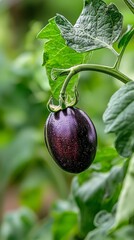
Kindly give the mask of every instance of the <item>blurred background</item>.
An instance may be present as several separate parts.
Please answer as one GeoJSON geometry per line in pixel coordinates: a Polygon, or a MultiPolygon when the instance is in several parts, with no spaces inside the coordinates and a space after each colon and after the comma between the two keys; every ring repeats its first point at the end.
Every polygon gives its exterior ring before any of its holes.
{"type": "MultiPolygon", "coordinates": [[[[57,199],[66,199],[70,190],[70,185],[73,175],[65,173],[56,166],[48,153],[44,143],[44,126],[46,119],[49,114],[46,105],[50,95],[50,90],[45,70],[42,66],[43,42],[35,38],[37,34],[47,23],[49,18],[53,17],[57,13],[64,15],[70,22],[74,24],[78,17],[82,9],[83,0],[67,0],[69,1],[57,0],[0,0],[0,209],[0,218],[10,212],[26,207],[33,213],[34,212],[39,220],[43,219],[49,216],[50,208],[57,199]]],[[[80,99],[77,106],[84,110],[92,119],[96,127],[98,134],[98,150],[104,147],[113,145],[113,135],[105,135],[102,117],[111,95],[122,85],[119,81],[103,74],[90,72],[85,72],[80,75],[79,88],[80,99]]],[[[124,56],[121,66],[121,70],[131,78],[134,73],[134,65],[133,42],[131,41],[124,56]]],[[[89,61],[92,63],[96,63],[113,65],[115,58],[109,50],[101,49],[92,54],[89,61]]],[[[134,24],[133,16],[123,1],[112,1],[118,6],[121,12],[124,16],[124,27],[123,31],[125,31],[128,24],[134,24]]],[[[105,2],[110,3],[111,1],[107,0],[105,2]]]]}

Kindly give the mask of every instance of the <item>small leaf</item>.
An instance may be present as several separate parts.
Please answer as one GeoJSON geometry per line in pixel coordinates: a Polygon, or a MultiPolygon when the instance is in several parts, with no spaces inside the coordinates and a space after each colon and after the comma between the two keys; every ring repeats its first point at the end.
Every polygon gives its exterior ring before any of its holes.
{"type": "Polygon", "coordinates": [[[105,112],[103,116],[103,119],[106,126],[104,130],[108,133],[115,133],[117,137],[115,145],[117,150],[123,157],[127,157],[131,156],[134,150],[134,82],[129,82],[118,90],[112,97],[105,112]]]}
{"type": "Polygon", "coordinates": [[[121,32],[122,28],[122,16],[115,5],[113,4],[108,5],[108,6],[101,0],[95,1],[97,0],[86,0],[85,5],[82,12],[75,25],[73,27],[72,25],[65,17],[58,14],[55,19],[56,23],[60,30],[63,37],[66,41],[67,45],[78,52],[84,52],[100,48],[107,48],[112,49],[112,45],[118,38],[121,32]]]}
{"type": "Polygon", "coordinates": [[[128,25],[127,31],[124,33],[120,40],[118,44],[118,48],[125,47],[128,43],[134,34],[134,28],[131,27],[133,26],[128,25]]]}
{"type": "Polygon", "coordinates": [[[132,12],[134,15],[134,5],[133,0],[124,0],[124,1],[129,8],[132,12]]]}
{"type": "MultiPolygon", "coordinates": [[[[60,76],[58,71],[57,72],[54,70],[53,72],[53,69],[61,69],[69,68],[75,65],[80,64],[83,62],[84,58],[84,54],[77,53],[77,52],[70,48],[65,44],[65,41],[60,34],[60,32],[55,22],[55,18],[51,18],[53,19],[50,19],[48,25],[41,30],[37,37],[45,40],[44,49],[43,61],[43,65],[45,65],[51,88],[51,92],[52,92],[54,98],[58,99],[59,95],[65,76],[60,76]],[[55,81],[54,82],[52,78],[56,78],[58,77],[59,78],[55,81]]],[[[68,93],[70,93],[74,87],[77,81],[78,76],[74,76],[69,84],[68,89],[68,93]]]]}
{"type": "Polygon", "coordinates": [[[113,215],[105,210],[101,210],[103,211],[98,212],[95,217],[94,221],[94,225],[97,227],[110,228],[113,224],[114,220],[113,215]]]}

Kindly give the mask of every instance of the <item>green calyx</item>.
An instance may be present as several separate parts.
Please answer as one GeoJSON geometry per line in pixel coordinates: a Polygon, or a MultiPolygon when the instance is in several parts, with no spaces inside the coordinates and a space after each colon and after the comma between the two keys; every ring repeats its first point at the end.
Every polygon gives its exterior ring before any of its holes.
{"type": "Polygon", "coordinates": [[[61,92],[59,99],[59,103],[58,105],[54,104],[54,100],[52,96],[50,98],[48,102],[47,107],[50,112],[56,112],[60,110],[66,109],[67,107],[71,107],[75,106],[78,102],[79,95],[77,89],[75,88],[74,92],[74,96],[72,100],[71,101],[67,98],[69,97],[65,95],[67,94],[62,94],[61,92]]]}

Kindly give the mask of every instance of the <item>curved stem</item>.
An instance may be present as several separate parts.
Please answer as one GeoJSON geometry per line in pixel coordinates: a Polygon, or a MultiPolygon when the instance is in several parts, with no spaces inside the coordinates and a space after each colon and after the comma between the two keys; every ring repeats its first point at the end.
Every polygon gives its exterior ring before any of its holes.
{"type": "Polygon", "coordinates": [[[62,86],[60,93],[60,98],[63,99],[64,99],[66,89],[69,82],[73,76],[73,75],[77,74],[72,70],[70,70],[70,72],[66,78],[62,86]]]}
{"type": "Polygon", "coordinates": [[[113,67],[104,66],[93,64],[80,64],[82,65],[77,65],[73,67],[70,68],[70,72],[64,82],[60,92],[60,97],[63,98],[64,98],[65,92],[68,84],[72,77],[76,74],[82,71],[95,71],[107,74],[114,77],[115,78],[116,78],[124,83],[126,83],[130,81],[132,81],[132,80],[122,73],[113,67]]]}

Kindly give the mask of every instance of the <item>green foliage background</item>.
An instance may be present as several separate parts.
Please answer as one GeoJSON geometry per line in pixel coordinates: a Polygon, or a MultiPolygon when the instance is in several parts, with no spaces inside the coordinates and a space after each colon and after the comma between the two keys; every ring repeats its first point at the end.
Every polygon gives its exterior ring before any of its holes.
{"type": "MultiPolygon", "coordinates": [[[[42,58],[43,42],[36,39],[36,35],[47,23],[48,19],[54,16],[57,12],[65,16],[74,24],[80,13],[82,8],[82,0],[67,1],[57,0],[36,1],[26,0],[14,1],[4,0],[0,2],[0,107],[0,209],[0,218],[4,215],[3,227],[2,228],[3,240],[12,239],[16,240],[21,239],[26,239],[27,235],[31,239],[48,239],[52,239],[51,233],[54,232],[56,237],[54,239],[62,240],[71,239],[71,235],[77,231],[77,208],[72,212],[72,203],[61,202],[57,204],[54,202],[58,199],[66,200],[69,195],[73,175],[65,173],[56,166],[53,162],[46,149],[44,142],[43,130],[46,119],[49,113],[46,107],[50,94],[50,88],[45,70],[42,66],[42,58]],[[57,220],[52,230],[53,219],[57,220]],[[59,227],[61,222],[63,222],[62,231],[59,227]],[[66,238],[62,238],[65,233],[68,234],[66,238]],[[51,209],[54,204],[53,214],[51,209]],[[63,215],[58,213],[63,211],[63,215]],[[16,224],[16,219],[18,222],[18,227],[16,224]],[[72,224],[75,227],[71,229],[72,224]],[[64,212],[65,208],[68,211],[64,212]]],[[[77,106],[85,111],[92,119],[96,127],[98,134],[98,155],[100,150],[113,146],[113,136],[104,134],[104,125],[102,119],[103,113],[111,96],[121,85],[117,80],[103,74],[92,72],[85,72],[80,75],[78,90],[79,89],[80,100],[77,106]]],[[[112,66],[115,59],[112,53],[109,50],[101,49],[90,55],[89,62],[94,63],[108,64],[112,66]]],[[[126,52],[121,65],[121,70],[131,78],[133,74],[134,58],[132,41],[126,52]]],[[[122,1],[113,1],[117,5],[124,17],[124,31],[128,24],[134,24],[133,15],[122,1]]],[[[109,170],[112,166],[111,162],[107,163],[107,157],[103,163],[100,170],[102,172],[109,170]]],[[[108,0],[105,3],[109,3],[112,1],[108,0]]],[[[83,203],[79,202],[83,207],[83,203]]]]}

